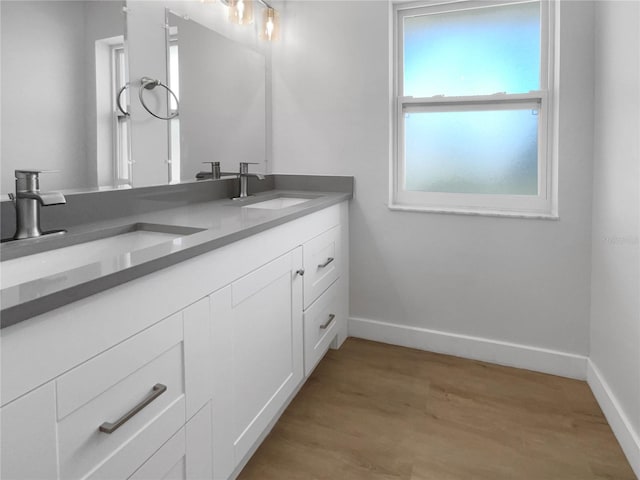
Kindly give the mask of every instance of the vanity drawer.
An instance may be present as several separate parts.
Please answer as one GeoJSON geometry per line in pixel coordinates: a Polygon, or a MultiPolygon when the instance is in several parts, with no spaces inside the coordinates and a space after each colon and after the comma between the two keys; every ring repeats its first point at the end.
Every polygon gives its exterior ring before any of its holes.
{"type": "Polygon", "coordinates": [[[79,366],[56,380],[58,403],[58,445],[61,478],[69,479],[85,477],[88,473],[90,478],[126,478],[185,423],[183,327],[181,314],[176,314],[79,366]]]}
{"type": "Polygon", "coordinates": [[[328,349],[338,330],[337,325],[340,320],[339,311],[337,282],[334,282],[324,294],[304,312],[305,377],[310,374],[328,349]]]}
{"type": "Polygon", "coordinates": [[[308,307],[337,279],[340,274],[341,257],[340,248],[340,225],[333,228],[310,240],[303,245],[304,285],[304,309],[308,307]]]}

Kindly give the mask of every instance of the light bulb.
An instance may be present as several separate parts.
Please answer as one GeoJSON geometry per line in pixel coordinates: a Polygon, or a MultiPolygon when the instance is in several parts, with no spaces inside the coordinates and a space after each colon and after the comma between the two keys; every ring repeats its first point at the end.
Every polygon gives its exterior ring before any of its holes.
{"type": "Polygon", "coordinates": [[[266,34],[270,41],[272,39],[272,35],[275,27],[272,18],[270,18],[267,20],[266,27],[266,34]]]}
{"type": "Polygon", "coordinates": [[[241,24],[248,24],[252,23],[253,19],[253,7],[252,0],[228,0],[227,4],[229,9],[229,19],[232,23],[241,24]]]}
{"type": "Polygon", "coordinates": [[[269,7],[265,10],[262,28],[260,34],[261,39],[268,41],[272,41],[277,40],[279,33],[279,13],[274,9],[269,7]]]}
{"type": "Polygon", "coordinates": [[[239,23],[242,23],[245,8],[243,0],[238,0],[236,7],[237,11],[237,15],[239,20],[239,23]]]}

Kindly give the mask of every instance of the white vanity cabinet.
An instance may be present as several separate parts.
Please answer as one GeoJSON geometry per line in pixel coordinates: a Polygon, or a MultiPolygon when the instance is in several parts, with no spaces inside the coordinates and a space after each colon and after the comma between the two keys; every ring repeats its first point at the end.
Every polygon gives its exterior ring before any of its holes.
{"type": "Polygon", "coordinates": [[[346,201],[272,228],[2,330],[0,407],[0,476],[3,480],[99,478],[118,479],[233,479],[269,431],[330,345],[337,347],[345,340],[348,290],[347,207],[346,201]]]}

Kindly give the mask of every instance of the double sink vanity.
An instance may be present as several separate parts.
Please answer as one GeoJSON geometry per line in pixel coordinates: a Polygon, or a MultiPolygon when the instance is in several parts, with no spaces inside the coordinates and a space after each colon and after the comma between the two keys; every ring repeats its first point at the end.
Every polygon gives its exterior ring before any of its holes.
{"type": "Polygon", "coordinates": [[[348,308],[348,201],[352,195],[352,179],[272,176],[270,189],[243,199],[213,198],[185,201],[178,196],[153,194],[154,203],[165,206],[127,211],[127,215],[67,226],[67,234],[2,243],[1,375],[2,478],[123,478],[235,478],[330,346],[336,348],[345,340],[348,308]]]}

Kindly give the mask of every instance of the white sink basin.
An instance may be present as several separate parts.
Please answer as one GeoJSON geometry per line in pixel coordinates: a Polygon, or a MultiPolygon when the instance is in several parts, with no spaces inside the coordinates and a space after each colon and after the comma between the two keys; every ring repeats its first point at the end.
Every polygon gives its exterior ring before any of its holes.
{"type": "Polygon", "coordinates": [[[261,209],[268,209],[275,210],[289,207],[312,200],[308,198],[284,197],[279,197],[274,199],[268,200],[262,202],[256,203],[242,207],[243,208],[252,209],[250,208],[261,209]]]}
{"type": "Polygon", "coordinates": [[[136,251],[166,242],[179,241],[181,237],[199,231],[199,229],[186,229],[180,232],[180,227],[167,226],[164,232],[162,226],[152,230],[149,225],[139,224],[130,226],[122,233],[106,233],[107,237],[19,257],[2,261],[0,265],[0,281],[2,289],[30,281],[57,274],[76,268],[136,251]]]}

